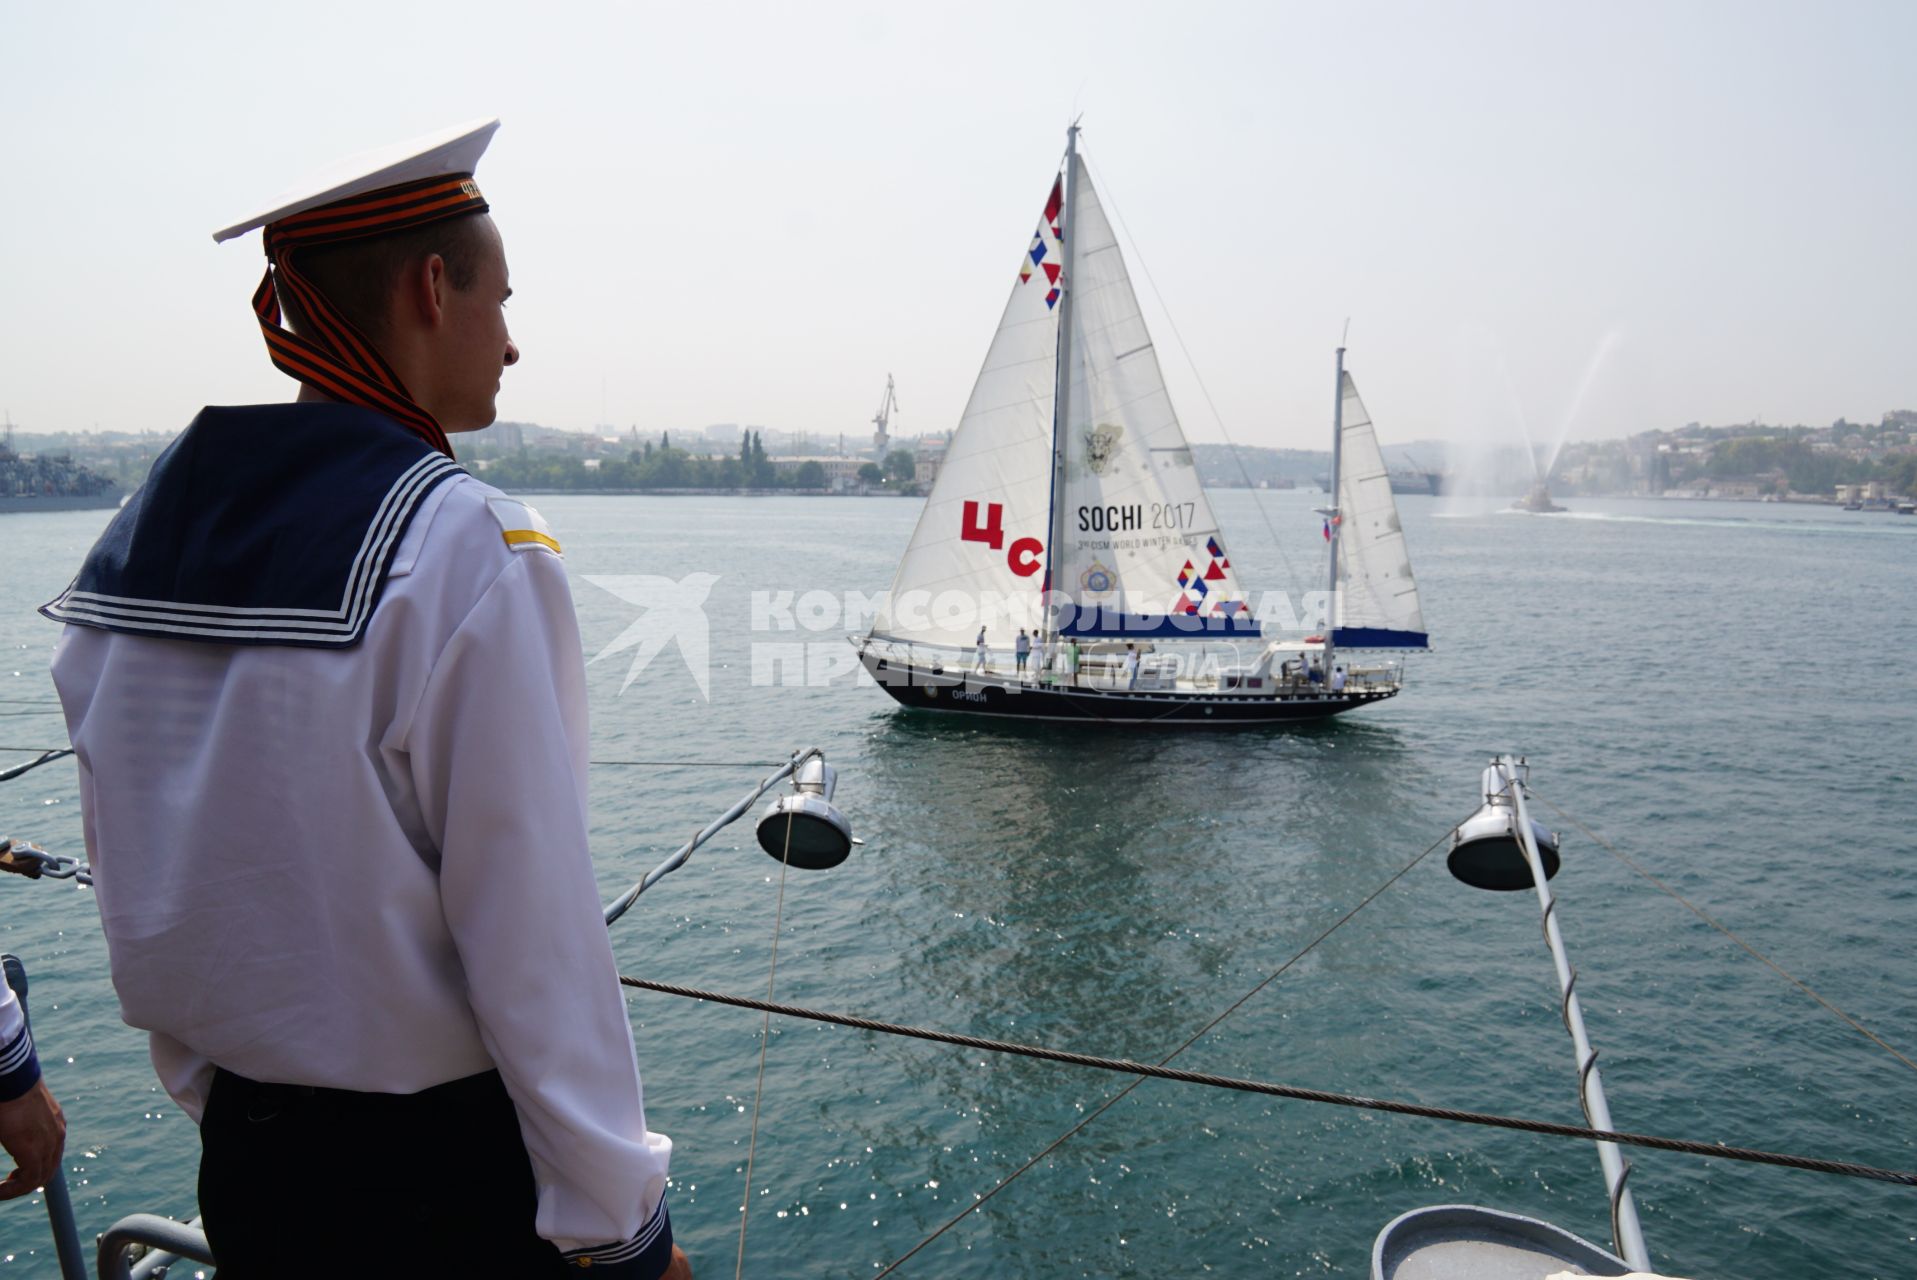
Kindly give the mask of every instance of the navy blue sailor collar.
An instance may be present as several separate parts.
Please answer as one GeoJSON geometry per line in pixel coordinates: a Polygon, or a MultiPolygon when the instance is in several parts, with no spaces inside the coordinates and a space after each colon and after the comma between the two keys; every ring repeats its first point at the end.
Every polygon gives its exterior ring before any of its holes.
{"type": "Polygon", "coordinates": [[[218,643],[343,648],[357,644],[376,606],[399,542],[427,494],[463,469],[401,425],[370,409],[337,403],[290,403],[259,406],[207,407],[157,459],[144,485],[132,494],[89,553],[73,583],[40,611],[52,620],[128,634],[218,643]]]}

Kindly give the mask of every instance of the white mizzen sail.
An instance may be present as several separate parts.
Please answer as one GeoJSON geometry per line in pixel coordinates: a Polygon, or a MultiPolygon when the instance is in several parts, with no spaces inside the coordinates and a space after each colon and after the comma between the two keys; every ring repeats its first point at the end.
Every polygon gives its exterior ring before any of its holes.
{"type": "Polygon", "coordinates": [[[1057,502],[1058,555],[1048,558],[1054,587],[1076,605],[1062,630],[1079,636],[1176,638],[1223,631],[1255,635],[1258,629],[1230,562],[1169,395],[1119,247],[1082,159],[1074,155],[1066,235],[1072,238],[1069,269],[1070,380],[1065,421],[1058,428],[1065,462],[1057,502]]]}
{"type": "Polygon", "coordinates": [[[1033,629],[1040,625],[1039,598],[1043,545],[1047,530],[1056,352],[1061,184],[1056,180],[962,417],[952,436],[917,526],[874,627],[875,634],[936,646],[971,647],[980,624],[995,632],[991,643],[1004,648],[1012,638],[1002,627],[1033,629]]]}
{"type": "Polygon", "coordinates": [[[1342,374],[1341,462],[1336,499],[1340,522],[1337,541],[1339,577],[1335,595],[1332,643],[1338,647],[1375,648],[1428,648],[1428,637],[1395,501],[1373,427],[1349,373],[1342,374]]]}

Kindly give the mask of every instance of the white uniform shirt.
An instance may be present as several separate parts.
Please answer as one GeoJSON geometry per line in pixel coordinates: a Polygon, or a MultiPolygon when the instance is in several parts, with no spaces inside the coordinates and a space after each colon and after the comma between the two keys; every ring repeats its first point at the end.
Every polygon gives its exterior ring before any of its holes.
{"type": "Polygon", "coordinates": [[[124,1019],[151,1033],[152,1056],[166,1090],[198,1121],[216,1064],[255,1080],[405,1094],[497,1067],[515,1105],[538,1189],[537,1231],[565,1250],[634,1239],[663,1202],[671,1141],[647,1128],[631,1033],[588,852],[586,703],[580,640],[564,567],[534,514],[478,480],[458,475],[426,497],[399,547],[383,595],[359,645],[346,649],[232,646],[65,628],[52,664],[79,767],[86,842],[124,1019]]]}
{"type": "Polygon", "coordinates": [[[19,1003],[11,987],[0,980],[0,1099],[10,1099],[19,1096],[31,1088],[39,1073],[33,1042],[26,1024],[25,1011],[19,1003]]]}

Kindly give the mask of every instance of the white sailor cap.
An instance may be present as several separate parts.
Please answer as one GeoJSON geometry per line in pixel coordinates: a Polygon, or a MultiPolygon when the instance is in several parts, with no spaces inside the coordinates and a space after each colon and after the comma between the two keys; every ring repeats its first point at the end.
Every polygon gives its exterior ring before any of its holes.
{"type": "MultiPolygon", "coordinates": [[[[415,139],[351,156],[334,164],[271,200],[263,210],[213,233],[215,242],[222,242],[301,214],[389,188],[407,187],[415,191],[435,189],[431,180],[458,177],[470,178],[500,123],[497,118],[469,121],[415,139]]],[[[358,210],[368,227],[364,234],[386,230],[390,216],[369,217],[372,202],[358,202],[368,208],[358,210]]],[[[477,187],[466,182],[468,202],[479,200],[477,187]]],[[[355,224],[340,220],[341,228],[355,224]]]]}

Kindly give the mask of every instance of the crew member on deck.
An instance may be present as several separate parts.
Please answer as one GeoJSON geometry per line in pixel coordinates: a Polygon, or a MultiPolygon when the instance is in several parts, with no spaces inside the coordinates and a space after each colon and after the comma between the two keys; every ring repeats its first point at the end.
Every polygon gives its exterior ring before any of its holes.
{"type": "Polygon", "coordinates": [[[46,615],[67,624],[52,664],[79,767],[87,846],[124,1020],[147,1031],[162,1084],[202,1129],[200,1207],[221,1278],[436,1275],[690,1277],[664,1203],[671,1141],[647,1127],[631,1034],[587,849],[587,708],[581,648],[559,542],[534,511],[462,471],[447,436],[491,424],[502,370],[520,358],[506,327],[507,259],[472,172],[499,122],[487,120],[371,155],[215,235],[220,241],[263,227],[269,270],[253,302],[273,363],[303,383],[295,403],[205,409],[161,456],[46,615]]]}
{"type": "Polygon", "coordinates": [[[23,1008],[9,985],[0,980],[0,1145],[16,1164],[0,1185],[0,1201],[25,1196],[49,1182],[57,1170],[66,1132],[63,1114],[44,1080],[23,1008]]]}

